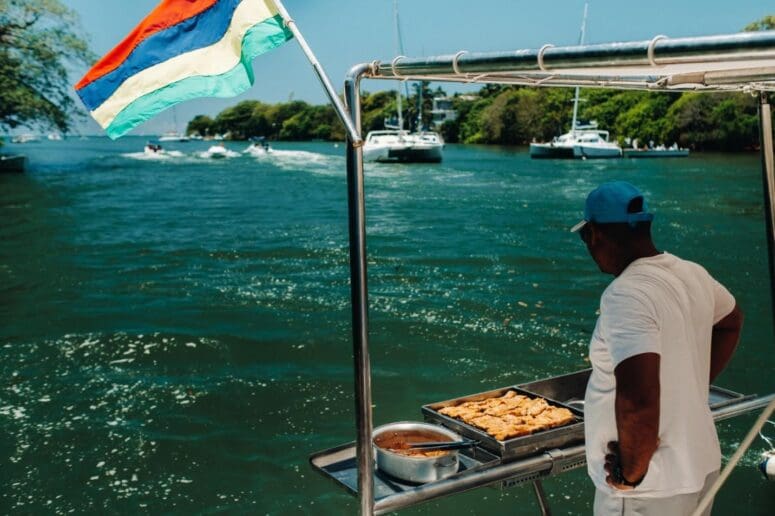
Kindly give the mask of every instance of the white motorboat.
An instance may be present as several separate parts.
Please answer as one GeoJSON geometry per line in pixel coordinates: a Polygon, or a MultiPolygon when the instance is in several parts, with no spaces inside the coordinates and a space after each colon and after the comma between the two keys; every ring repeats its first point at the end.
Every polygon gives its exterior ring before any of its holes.
{"type": "Polygon", "coordinates": [[[160,143],[152,141],[145,145],[143,154],[146,159],[166,159],[184,157],[183,153],[179,151],[169,151],[164,149],[160,143]]]}
{"type": "Polygon", "coordinates": [[[144,148],[144,154],[151,156],[160,155],[164,154],[164,150],[160,144],[153,142],[148,142],[144,148]]]}
{"type": "Polygon", "coordinates": [[[576,129],[560,136],[547,143],[530,143],[530,157],[536,159],[559,159],[618,158],[622,156],[622,149],[617,143],[609,141],[609,131],[599,130],[593,121],[588,125],[580,126],[576,124],[576,129]]]}
{"type": "Polygon", "coordinates": [[[265,138],[258,138],[249,145],[243,152],[243,154],[248,154],[254,156],[264,156],[271,153],[272,150],[268,142],[265,138]]]}
{"type": "Polygon", "coordinates": [[[440,135],[434,132],[428,132],[410,133],[404,130],[381,130],[368,132],[363,148],[364,161],[393,162],[437,163],[442,161],[442,151],[444,143],[440,135]]]}
{"type": "Polygon", "coordinates": [[[221,144],[217,144],[210,147],[207,151],[200,153],[200,157],[207,159],[220,159],[238,157],[240,154],[237,152],[228,149],[221,144]]]}

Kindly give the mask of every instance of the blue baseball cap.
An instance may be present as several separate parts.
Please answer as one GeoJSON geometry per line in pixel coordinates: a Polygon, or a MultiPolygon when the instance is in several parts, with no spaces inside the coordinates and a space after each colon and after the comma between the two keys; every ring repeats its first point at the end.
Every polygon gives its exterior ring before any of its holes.
{"type": "Polygon", "coordinates": [[[654,215],[648,211],[645,199],[641,191],[631,184],[623,181],[616,181],[602,184],[590,193],[585,202],[584,219],[570,229],[571,233],[578,231],[588,222],[603,223],[633,223],[653,220],[654,215]],[[631,203],[639,197],[642,202],[634,205],[638,211],[632,211],[631,203]]]}

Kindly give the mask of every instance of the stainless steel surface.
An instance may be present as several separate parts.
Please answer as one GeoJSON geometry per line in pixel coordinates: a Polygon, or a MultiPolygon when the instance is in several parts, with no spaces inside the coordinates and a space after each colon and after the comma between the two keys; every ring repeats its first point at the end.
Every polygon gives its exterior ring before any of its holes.
{"type": "Polygon", "coordinates": [[[762,169],[765,215],[765,225],[767,234],[772,306],[775,311],[775,167],[773,151],[773,141],[771,109],[767,93],[761,93],[759,112],[762,161],[762,169]]]}
{"type": "MultiPolygon", "coordinates": [[[[375,483],[375,510],[378,515],[438,498],[487,485],[497,484],[504,488],[522,485],[569,471],[585,465],[584,444],[576,444],[553,449],[527,457],[510,460],[503,460],[480,447],[459,451],[460,466],[457,473],[445,479],[418,486],[394,480],[377,471],[375,483]]],[[[317,471],[330,478],[353,494],[358,494],[358,474],[355,458],[355,445],[349,444],[316,454],[310,460],[317,471]]],[[[751,412],[762,408],[775,398],[775,394],[757,398],[712,386],[709,393],[709,405],[716,421],[751,412]]],[[[583,393],[589,371],[585,370],[574,373],[528,383],[537,390],[556,393],[560,397],[576,398],[583,393]]]]}
{"type": "Polygon", "coordinates": [[[583,412],[576,408],[568,406],[556,400],[543,396],[550,404],[566,408],[572,412],[576,419],[573,423],[560,427],[539,431],[532,434],[501,441],[497,439],[480,429],[456,419],[439,413],[440,409],[469,401],[477,401],[500,396],[511,390],[535,398],[537,394],[516,386],[510,386],[446,401],[424,405],[421,409],[426,420],[448,427],[466,437],[480,441],[481,446],[504,459],[513,459],[518,457],[537,453],[550,448],[559,448],[575,442],[583,441],[583,412]]]}
{"type": "Polygon", "coordinates": [[[712,410],[713,417],[716,422],[738,416],[743,415],[764,407],[775,398],[775,394],[765,395],[765,396],[752,398],[748,397],[741,397],[739,402],[723,406],[719,408],[712,410]]]}
{"type": "MultiPolygon", "coordinates": [[[[473,469],[466,473],[451,477],[441,481],[423,485],[414,490],[401,492],[389,497],[379,500],[375,505],[376,514],[383,514],[434,499],[509,480],[515,485],[519,483],[531,482],[547,475],[553,468],[555,460],[547,453],[511,462],[499,462],[492,465],[473,469]]],[[[556,465],[558,470],[567,471],[584,465],[585,450],[583,445],[577,445],[564,450],[561,462],[556,465]]]]}
{"type": "MultiPolygon", "coordinates": [[[[372,428],[373,424],[372,405],[371,374],[368,340],[368,306],[364,182],[362,148],[354,138],[348,136],[347,147],[347,176],[350,250],[351,296],[353,327],[353,350],[354,362],[358,473],[358,491],[360,495],[361,514],[365,516],[372,514],[374,509],[373,483],[374,461],[372,444],[372,428]]],[[[360,134],[361,123],[360,108],[360,77],[368,68],[362,66],[353,68],[345,83],[345,96],[356,131],[360,134]]]]}
{"type": "Polygon", "coordinates": [[[399,479],[414,483],[425,483],[441,480],[457,473],[459,465],[458,450],[451,450],[438,457],[423,457],[409,456],[392,452],[377,445],[376,440],[383,434],[416,432],[417,431],[427,431],[444,435],[455,441],[460,439],[459,435],[441,426],[418,422],[396,422],[375,428],[373,434],[377,468],[386,473],[399,479]]]}
{"type": "Polygon", "coordinates": [[[337,115],[345,126],[346,132],[349,138],[358,145],[362,145],[362,140],[360,136],[360,132],[356,127],[335,90],[330,80],[303,36],[295,22],[283,5],[280,0],[275,0],[275,4],[286,25],[292,33],[310,62],[329,99],[332,104],[337,115]]]}

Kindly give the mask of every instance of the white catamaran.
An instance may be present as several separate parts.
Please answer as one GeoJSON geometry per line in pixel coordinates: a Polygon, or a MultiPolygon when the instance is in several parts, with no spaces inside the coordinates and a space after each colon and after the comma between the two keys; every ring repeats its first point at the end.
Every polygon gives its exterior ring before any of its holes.
{"type": "MultiPolygon", "coordinates": [[[[372,131],[367,134],[363,148],[364,161],[416,163],[437,163],[442,161],[444,142],[441,136],[435,132],[422,130],[422,84],[418,90],[418,105],[417,132],[410,132],[403,129],[402,97],[400,87],[397,91],[397,102],[398,120],[397,125],[391,126],[386,123],[386,130],[372,131]]],[[[403,55],[403,45],[401,39],[397,0],[394,0],[394,14],[398,51],[403,55]]]]}
{"type": "MultiPolygon", "coordinates": [[[[599,130],[596,122],[592,121],[586,124],[580,124],[578,120],[578,109],[580,88],[576,86],[575,93],[572,122],[570,132],[554,138],[550,143],[530,143],[530,157],[536,159],[576,159],[599,158],[618,158],[622,156],[622,149],[617,143],[609,141],[609,131],[599,130]]],[[[585,4],[584,12],[579,41],[579,46],[584,44],[588,6],[585,4]]]]}

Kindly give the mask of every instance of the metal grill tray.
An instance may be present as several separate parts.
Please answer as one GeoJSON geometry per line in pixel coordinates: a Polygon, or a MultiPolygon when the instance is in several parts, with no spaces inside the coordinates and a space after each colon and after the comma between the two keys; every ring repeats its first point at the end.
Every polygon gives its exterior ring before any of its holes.
{"type": "Polygon", "coordinates": [[[423,405],[421,409],[426,421],[440,424],[457,432],[463,436],[480,441],[480,446],[494,453],[503,459],[513,459],[537,453],[549,449],[562,447],[577,442],[583,442],[584,436],[583,411],[576,408],[516,386],[510,386],[450,400],[423,405]],[[551,405],[568,409],[574,414],[575,421],[563,426],[545,430],[503,441],[497,440],[484,431],[457,419],[439,413],[439,409],[470,401],[480,401],[488,398],[499,397],[508,391],[513,391],[533,398],[542,397],[551,405]]]}

